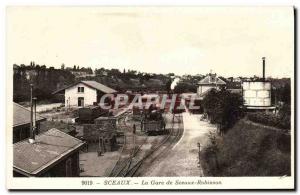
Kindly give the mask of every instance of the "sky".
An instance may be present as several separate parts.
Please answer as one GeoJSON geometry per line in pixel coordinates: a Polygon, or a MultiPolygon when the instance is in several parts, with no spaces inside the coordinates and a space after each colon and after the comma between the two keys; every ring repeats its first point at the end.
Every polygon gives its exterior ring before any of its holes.
{"type": "Polygon", "coordinates": [[[178,75],[191,74],[206,74],[212,71],[223,76],[245,76],[262,75],[262,57],[266,57],[266,76],[279,77],[289,77],[293,75],[294,59],[294,15],[292,7],[7,7],[7,31],[6,38],[7,57],[6,61],[8,66],[15,64],[29,64],[31,60],[38,64],[60,68],[63,62],[68,68],[77,65],[81,67],[102,68],[113,68],[158,73],[174,73],[178,75]]]}

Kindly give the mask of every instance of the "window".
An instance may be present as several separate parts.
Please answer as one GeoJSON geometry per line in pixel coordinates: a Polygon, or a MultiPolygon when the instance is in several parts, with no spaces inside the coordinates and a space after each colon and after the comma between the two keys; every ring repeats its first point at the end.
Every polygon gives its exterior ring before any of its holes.
{"type": "Polygon", "coordinates": [[[78,93],[84,93],[84,87],[78,87],[78,93]]]}
{"type": "Polygon", "coordinates": [[[78,97],[78,107],[83,107],[84,105],[84,97],[78,97]]]}

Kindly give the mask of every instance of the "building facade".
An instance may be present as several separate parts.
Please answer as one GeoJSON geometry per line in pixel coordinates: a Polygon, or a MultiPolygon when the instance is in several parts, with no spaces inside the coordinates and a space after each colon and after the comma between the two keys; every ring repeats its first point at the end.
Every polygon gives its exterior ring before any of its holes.
{"type": "Polygon", "coordinates": [[[97,90],[82,83],[78,83],[78,84],[68,88],[65,91],[65,105],[68,106],[75,106],[82,107],[90,105],[93,105],[94,102],[97,102],[97,90]]]}
{"type": "Polygon", "coordinates": [[[217,89],[223,86],[226,86],[226,82],[224,81],[215,74],[210,73],[198,83],[197,95],[201,97],[202,96],[208,92],[209,90],[214,88],[217,89]]]}
{"type": "Polygon", "coordinates": [[[100,102],[101,97],[105,94],[112,94],[116,93],[116,90],[115,90],[95,81],[80,81],[62,89],[58,90],[53,93],[54,94],[64,93],[65,105],[65,107],[83,107],[91,105],[99,104],[100,102]]]}

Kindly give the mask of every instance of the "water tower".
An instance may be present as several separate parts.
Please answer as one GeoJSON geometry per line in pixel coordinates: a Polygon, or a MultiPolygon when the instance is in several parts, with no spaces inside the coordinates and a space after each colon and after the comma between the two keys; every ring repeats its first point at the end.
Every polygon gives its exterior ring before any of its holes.
{"type": "Polygon", "coordinates": [[[242,90],[243,94],[244,104],[248,110],[273,110],[276,108],[275,107],[271,105],[271,85],[272,87],[271,81],[266,80],[265,75],[265,57],[263,57],[262,60],[263,69],[262,74],[262,78],[256,79],[258,80],[248,81],[243,81],[242,84],[242,90]]]}

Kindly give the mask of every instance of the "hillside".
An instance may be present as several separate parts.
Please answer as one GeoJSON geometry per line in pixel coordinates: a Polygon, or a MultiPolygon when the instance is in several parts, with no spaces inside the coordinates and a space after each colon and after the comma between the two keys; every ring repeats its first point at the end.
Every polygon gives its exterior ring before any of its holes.
{"type": "MultiPolygon", "coordinates": [[[[132,70],[123,70],[123,72],[117,69],[107,69],[103,68],[97,69],[93,72],[91,68],[87,68],[76,66],[72,68],[62,66],[61,70],[53,67],[47,67],[44,65],[39,65],[32,62],[30,65],[21,64],[21,65],[14,64],[13,68],[14,76],[13,74],[14,83],[13,87],[14,101],[19,103],[28,101],[30,97],[30,84],[34,84],[34,93],[39,101],[54,102],[61,102],[61,100],[51,94],[57,90],[72,83],[83,80],[94,80],[110,87],[122,93],[126,92],[127,90],[136,91],[152,92],[161,91],[169,91],[172,79],[175,75],[173,73],[165,74],[160,74],[140,72],[132,70]]],[[[196,91],[196,83],[201,79],[197,76],[190,76],[175,87],[175,92],[181,93],[184,92],[196,91]],[[187,82],[191,81],[191,83],[187,82]]]]}
{"type": "Polygon", "coordinates": [[[277,131],[273,128],[253,123],[243,119],[235,124],[223,137],[212,137],[210,141],[216,142],[201,152],[202,164],[206,171],[205,175],[208,176],[276,176],[291,175],[291,153],[290,149],[291,143],[291,138],[289,134],[286,134],[282,131],[277,131]]]}
{"type": "Polygon", "coordinates": [[[30,84],[34,84],[34,93],[36,97],[40,100],[55,101],[54,97],[50,94],[54,91],[59,88],[74,82],[74,77],[68,70],[54,69],[53,67],[47,68],[43,65],[44,66],[34,65],[28,66],[22,65],[20,66],[14,65],[13,86],[13,100],[16,102],[28,101],[30,98],[30,84]]]}

